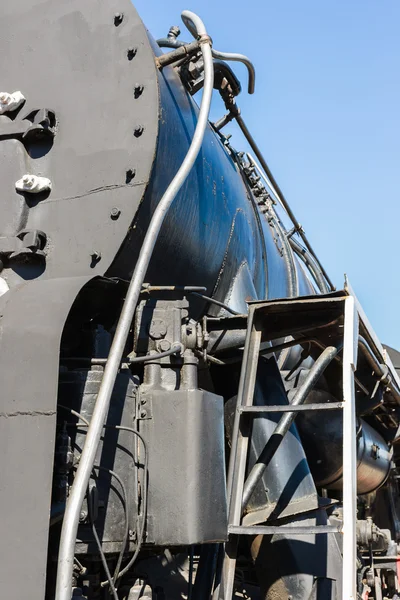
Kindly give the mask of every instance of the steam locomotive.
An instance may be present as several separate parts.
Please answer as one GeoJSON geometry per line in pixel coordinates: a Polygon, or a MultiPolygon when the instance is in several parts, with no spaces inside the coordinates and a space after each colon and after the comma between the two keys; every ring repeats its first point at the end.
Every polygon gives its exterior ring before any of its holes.
{"type": "Polygon", "coordinates": [[[0,439],[1,591],[6,600],[151,600],[258,598],[273,600],[395,599],[400,592],[399,565],[400,510],[397,468],[400,389],[398,352],[381,346],[348,283],[336,291],[317,258],[244,121],[236,101],[243,88],[233,69],[235,60],[247,65],[247,92],[254,93],[255,71],[248,57],[216,50],[202,19],[186,10],[181,16],[187,29],[182,41],[177,25],[158,43],[149,35],[129,0],[17,0],[2,7],[0,46],[3,62],[0,101],[1,178],[3,192],[0,247],[1,383],[0,439]],[[238,123],[253,153],[234,149],[225,128],[232,120],[238,123]],[[208,121],[212,94],[220,94],[227,111],[217,123],[208,121]]]}

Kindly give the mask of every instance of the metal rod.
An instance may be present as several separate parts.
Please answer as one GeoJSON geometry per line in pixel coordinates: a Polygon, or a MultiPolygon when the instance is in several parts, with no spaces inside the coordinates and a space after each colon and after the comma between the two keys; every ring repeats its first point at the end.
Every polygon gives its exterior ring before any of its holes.
{"type": "Polygon", "coordinates": [[[307,239],[302,229],[278,185],[263,156],[254,139],[248,129],[240,114],[236,114],[235,118],[239,126],[247,140],[253,151],[257,157],[268,178],[275,189],[278,197],[294,225],[298,230],[299,234],[310,253],[311,253],[320,266],[322,272],[325,278],[332,290],[336,290],[334,286],[325,270],[321,264],[307,239]]]}
{"type": "Polygon", "coordinates": [[[235,118],[235,115],[233,113],[229,112],[222,117],[216,122],[214,124],[214,128],[218,131],[219,131],[235,118]]]}
{"type": "Polygon", "coordinates": [[[198,292],[192,291],[191,294],[209,302],[223,308],[228,312],[234,315],[239,315],[243,313],[241,313],[229,307],[229,306],[222,302],[198,292]]]}
{"type": "Polygon", "coordinates": [[[156,63],[159,68],[162,68],[178,61],[197,52],[200,47],[200,42],[197,40],[186,45],[181,45],[171,52],[163,54],[156,58],[156,63]]]}
{"type": "MultiPolygon", "coordinates": [[[[289,430],[296,416],[296,412],[288,412],[281,418],[247,478],[244,486],[243,495],[242,508],[246,507],[247,504],[270,461],[279,447],[284,437],[289,430]]],[[[342,344],[336,346],[329,346],[323,351],[309,371],[302,385],[296,393],[291,403],[292,406],[297,406],[304,403],[309,393],[313,388],[327,367],[332,361],[341,349],[342,344]]]]}
{"type": "Polygon", "coordinates": [[[282,535],[310,535],[342,532],[339,526],[288,526],[282,525],[280,526],[230,526],[228,529],[228,533],[234,535],[273,535],[277,534],[282,535]]]}
{"type": "MultiPolygon", "coordinates": [[[[135,357],[131,358],[129,357],[121,359],[121,362],[128,365],[140,363],[152,362],[152,361],[167,357],[182,351],[182,346],[179,342],[175,344],[173,344],[169,350],[162,352],[156,352],[152,354],[148,354],[144,356],[135,357]]],[[[104,366],[109,359],[105,358],[77,357],[67,357],[62,359],[61,358],[61,362],[75,362],[88,363],[91,365],[97,365],[104,366]]]]}
{"type": "Polygon", "coordinates": [[[213,88],[214,72],[209,38],[204,25],[200,18],[190,11],[183,11],[182,18],[193,23],[198,36],[204,36],[203,40],[200,39],[204,63],[204,86],[198,119],[192,142],[181,166],[157,206],[150,222],[129,286],[116,330],[105,369],[79,464],[66,508],[60,542],[55,600],[71,600],[73,563],[76,538],[79,520],[79,515],[97,450],[105,418],[108,412],[111,397],[122,356],[144,280],[163,221],[172,203],[194,165],[202,144],[208,120],[213,88]]]}
{"type": "MultiPolygon", "coordinates": [[[[259,348],[261,341],[261,330],[256,328],[253,323],[254,310],[250,309],[249,314],[245,345],[237,398],[236,409],[231,440],[232,440],[227,479],[227,492],[229,523],[236,525],[240,523],[243,486],[246,470],[247,458],[250,430],[249,423],[240,423],[241,417],[239,411],[241,406],[253,404],[253,399],[257,372],[259,348]]],[[[225,555],[223,563],[221,582],[218,592],[218,598],[225,600],[231,600],[233,593],[234,579],[236,560],[236,539],[228,541],[225,547],[225,555]]]]}
{"type": "Polygon", "coordinates": [[[267,413],[290,412],[301,412],[325,410],[334,410],[343,409],[344,403],[342,402],[331,402],[327,403],[312,403],[303,405],[295,406],[291,405],[293,404],[278,406],[258,406],[242,407],[240,411],[242,413],[252,413],[256,415],[259,413],[267,413]]]}
{"type": "MultiPolygon", "coordinates": [[[[379,377],[386,378],[387,374],[383,367],[377,360],[367,341],[361,336],[359,336],[358,341],[359,347],[363,355],[366,359],[374,371],[379,377]]],[[[386,382],[385,381],[381,382],[388,387],[396,402],[400,404],[400,392],[394,382],[388,378],[386,382]]]]}
{"type": "Polygon", "coordinates": [[[357,455],[356,422],[354,372],[357,366],[358,334],[358,316],[353,295],[345,299],[344,314],[344,339],[343,362],[343,396],[344,400],[343,423],[343,555],[342,600],[356,600],[357,596],[356,564],[357,560],[356,531],[357,509],[357,455]]]}
{"type": "Polygon", "coordinates": [[[306,251],[297,241],[297,240],[290,236],[289,242],[293,250],[306,265],[310,271],[314,278],[316,282],[321,293],[328,293],[329,289],[327,285],[320,266],[311,254],[306,251]]]}
{"type": "Polygon", "coordinates": [[[207,288],[203,286],[192,286],[172,285],[168,286],[158,285],[152,285],[145,283],[142,287],[142,293],[146,293],[162,291],[171,291],[194,292],[206,292],[207,288]]]}
{"type": "Polygon", "coordinates": [[[201,600],[210,599],[214,580],[217,563],[217,560],[219,552],[219,544],[202,544],[200,552],[200,559],[197,567],[194,585],[193,587],[192,600],[201,600]]]}

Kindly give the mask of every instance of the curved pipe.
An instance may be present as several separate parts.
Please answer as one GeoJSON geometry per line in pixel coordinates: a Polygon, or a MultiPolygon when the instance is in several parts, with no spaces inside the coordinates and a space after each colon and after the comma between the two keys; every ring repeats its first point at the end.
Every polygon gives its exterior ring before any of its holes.
{"type": "MultiPolygon", "coordinates": [[[[212,54],[213,58],[219,59],[227,61],[241,62],[247,67],[248,73],[248,93],[253,95],[255,88],[255,69],[253,64],[249,58],[244,55],[236,53],[232,53],[220,52],[212,48],[212,54]]],[[[182,14],[182,19],[185,25],[192,35],[196,38],[200,35],[196,31],[193,26],[189,19],[187,19],[184,13],[188,11],[184,11],[182,14]]]]}
{"type": "Polygon", "coordinates": [[[273,190],[282,205],[286,211],[308,250],[318,263],[324,276],[332,291],[336,290],[328,275],[316,256],[300,225],[295,216],[267,164],[262,154],[239,112],[234,117],[246,139],[259,161],[261,166],[270,182],[272,184],[273,190]]]}
{"type": "MultiPolygon", "coordinates": [[[[368,343],[361,335],[358,339],[359,348],[368,362],[371,367],[378,377],[385,379],[387,378],[388,374],[383,367],[377,360],[368,343]]],[[[400,391],[392,380],[382,381],[390,390],[391,394],[398,404],[400,404],[400,391]]]]}
{"type": "MultiPolygon", "coordinates": [[[[288,412],[283,415],[264,448],[247,478],[244,486],[243,495],[242,508],[245,508],[264,472],[281,443],[284,437],[289,430],[296,416],[297,412],[288,412]]],[[[330,346],[325,349],[314,363],[304,381],[292,400],[291,405],[296,406],[300,405],[304,403],[309,393],[313,388],[327,367],[337,355],[341,349],[343,344],[336,346],[330,346]]]]}
{"type": "Polygon", "coordinates": [[[183,163],[158,204],[151,219],[129,286],[113,340],[86,439],[70,496],[67,503],[62,530],[59,552],[55,600],[71,600],[71,592],[75,544],[79,520],[79,515],[94,462],[104,422],[108,412],[111,397],[123,353],[145,277],[160,230],[167,212],[190,172],[195,162],[201,147],[207,125],[213,89],[214,73],[211,50],[211,42],[204,25],[200,18],[192,12],[186,11],[182,14],[183,21],[191,23],[201,41],[201,50],[203,55],[205,76],[204,87],[197,124],[193,139],[183,163]]]}
{"type": "Polygon", "coordinates": [[[294,251],[304,263],[308,268],[315,280],[321,293],[329,293],[329,289],[326,283],[321,270],[318,264],[310,253],[297,242],[294,238],[290,238],[290,244],[294,251]]]}
{"type": "Polygon", "coordinates": [[[218,59],[228,61],[240,62],[244,64],[247,68],[248,72],[248,93],[253,94],[255,90],[255,69],[253,64],[248,57],[244,55],[236,53],[230,53],[220,52],[212,49],[212,57],[218,59]]]}
{"type": "Polygon", "coordinates": [[[170,48],[175,49],[183,46],[187,44],[186,43],[182,41],[175,38],[170,38],[166,37],[168,38],[162,38],[157,40],[157,43],[160,48],[170,48]]]}

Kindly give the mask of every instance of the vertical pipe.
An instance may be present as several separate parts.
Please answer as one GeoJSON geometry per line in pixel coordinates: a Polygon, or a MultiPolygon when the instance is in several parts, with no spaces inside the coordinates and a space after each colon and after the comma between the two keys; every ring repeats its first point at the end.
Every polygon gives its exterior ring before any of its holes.
{"type": "Polygon", "coordinates": [[[356,521],[357,517],[356,508],[357,485],[356,480],[357,458],[356,425],[354,373],[357,363],[358,333],[358,317],[354,297],[350,296],[345,299],[344,314],[344,338],[343,361],[343,396],[344,400],[343,417],[343,565],[342,600],[357,600],[356,581],[356,564],[357,560],[356,547],[356,521]]]}
{"type": "Polygon", "coordinates": [[[214,73],[211,50],[211,41],[201,20],[196,14],[184,10],[182,17],[185,23],[191,23],[200,42],[204,63],[204,87],[197,124],[191,144],[181,165],[157,206],[151,220],[132,276],[121,312],[107,361],[79,465],[67,504],[63,523],[59,548],[58,567],[55,599],[60,600],[71,600],[74,553],[79,520],[79,515],[96,454],[104,422],[107,415],[116,377],[139,297],[142,285],[165,217],[171,205],[193,167],[203,142],[205,131],[207,127],[213,88],[214,73]]]}

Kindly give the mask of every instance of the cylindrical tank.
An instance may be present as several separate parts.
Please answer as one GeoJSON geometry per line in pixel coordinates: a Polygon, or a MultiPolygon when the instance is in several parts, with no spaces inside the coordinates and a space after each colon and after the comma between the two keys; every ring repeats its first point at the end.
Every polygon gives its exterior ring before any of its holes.
{"type": "MultiPolygon", "coordinates": [[[[309,465],[317,486],[333,489],[338,489],[342,488],[343,467],[342,446],[342,412],[330,411],[324,414],[311,412],[299,415],[296,421],[306,454],[309,465]]],[[[382,485],[387,477],[390,467],[392,452],[381,435],[362,419],[358,419],[357,434],[357,488],[358,494],[365,494],[373,491],[382,485]]],[[[314,390],[309,395],[307,402],[326,402],[337,401],[334,397],[322,390],[314,390]]]]}

